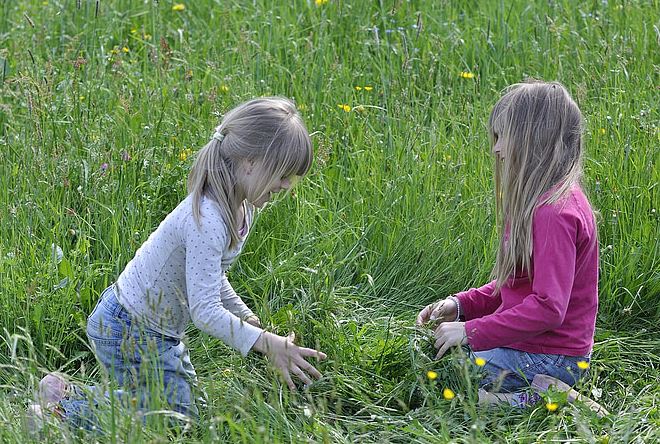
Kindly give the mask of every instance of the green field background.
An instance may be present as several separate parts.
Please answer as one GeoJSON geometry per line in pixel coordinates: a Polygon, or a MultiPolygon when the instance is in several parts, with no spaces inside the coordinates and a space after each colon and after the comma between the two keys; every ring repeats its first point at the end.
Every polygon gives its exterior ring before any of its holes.
{"type": "MultiPolygon", "coordinates": [[[[330,359],[319,366],[326,376],[306,394],[288,395],[258,356],[243,359],[216,340],[190,329],[188,341],[201,383],[211,399],[198,424],[183,432],[114,420],[112,439],[123,442],[289,442],[556,442],[573,439],[582,442],[649,442],[659,437],[660,295],[659,217],[660,135],[660,4],[656,1],[214,1],[185,1],[183,9],[168,1],[4,1],[0,2],[0,250],[0,440],[21,443],[28,439],[20,418],[35,382],[45,371],[58,369],[84,381],[97,379],[98,370],[84,338],[85,321],[103,289],[114,280],[142,242],[185,195],[185,179],[195,154],[208,140],[224,112],[255,96],[280,95],[294,99],[312,135],[316,158],[310,173],[290,194],[261,211],[241,258],[230,272],[231,283],[273,332],[296,332],[301,343],[327,352],[330,359]],[[586,149],[584,187],[598,215],[600,251],[600,303],[592,377],[585,392],[598,394],[614,415],[600,420],[571,405],[552,415],[543,410],[481,412],[474,406],[470,368],[430,361],[411,324],[423,305],[487,280],[494,261],[496,236],[491,156],[485,122],[504,87],[529,78],[560,81],[568,87],[584,114],[586,149]],[[461,395],[449,403],[437,392],[445,384],[461,395]],[[442,382],[426,381],[425,370],[438,369],[442,382]],[[59,263],[53,249],[63,250],[59,263]]],[[[40,439],[55,442],[95,436],[54,429],[40,439]]]]}

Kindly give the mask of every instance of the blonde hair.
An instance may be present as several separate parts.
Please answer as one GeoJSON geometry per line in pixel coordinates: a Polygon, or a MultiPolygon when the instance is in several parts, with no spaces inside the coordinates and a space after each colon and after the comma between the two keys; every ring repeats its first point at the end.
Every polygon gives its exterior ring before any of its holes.
{"type": "Polygon", "coordinates": [[[528,278],[532,279],[531,260],[533,248],[532,222],[535,209],[544,204],[554,203],[563,197],[574,183],[579,183],[582,172],[583,143],[582,138],[583,120],[580,110],[564,86],[555,82],[532,81],[510,86],[494,107],[489,120],[489,136],[493,145],[501,138],[503,161],[495,160],[495,190],[500,241],[495,265],[492,275],[497,280],[496,294],[509,278],[518,276],[520,272],[527,272],[528,278]]]}
{"type": "Polygon", "coordinates": [[[234,247],[239,241],[239,235],[235,217],[243,204],[236,195],[238,167],[243,161],[260,162],[265,173],[255,186],[259,190],[251,190],[251,194],[264,195],[276,180],[292,176],[304,176],[310,168],[313,156],[312,143],[304,123],[292,102],[287,99],[278,97],[266,97],[251,100],[241,104],[227,113],[215,131],[213,138],[198,153],[188,177],[188,191],[193,197],[193,214],[195,221],[199,224],[201,199],[204,195],[218,204],[231,237],[230,247],[234,247]]]}

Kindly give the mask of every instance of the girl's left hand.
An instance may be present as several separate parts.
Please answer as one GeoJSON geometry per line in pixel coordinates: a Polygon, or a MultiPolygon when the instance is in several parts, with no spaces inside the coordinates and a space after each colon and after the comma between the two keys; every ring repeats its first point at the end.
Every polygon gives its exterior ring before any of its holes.
{"type": "Polygon", "coordinates": [[[252,315],[245,318],[245,322],[254,326],[257,327],[261,328],[261,325],[259,317],[255,315],[252,315]]]}
{"type": "Polygon", "coordinates": [[[467,337],[464,322],[444,322],[439,325],[434,332],[434,336],[436,339],[434,346],[439,350],[436,356],[436,360],[443,356],[449,347],[467,344],[467,337]]]}

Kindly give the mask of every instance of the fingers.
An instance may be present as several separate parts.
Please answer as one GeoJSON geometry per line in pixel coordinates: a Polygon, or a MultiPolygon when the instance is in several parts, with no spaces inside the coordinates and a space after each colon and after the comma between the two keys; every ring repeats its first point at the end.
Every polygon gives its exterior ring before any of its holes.
{"type": "Polygon", "coordinates": [[[449,347],[450,346],[448,342],[444,342],[446,343],[443,343],[438,352],[436,356],[436,359],[440,359],[445,353],[449,347]]]}
{"type": "Polygon", "coordinates": [[[292,372],[306,385],[308,385],[312,383],[312,381],[298,366],[294,365],[291,369],[292,372]]]}
{"type": "Polygon", "coordinates": [[[418,315],[416,320],[416,324],[417,326],[421,326],[422,325],[428,321],[430,316],[433,309],[434,304],[430,304],[425,307],[418,315]]]}
{"type": "Polygon", "coordinates": [[[316,379],[321,379],[322,375],[315,367],[303,359],[300,359],[300,362],[297,363],[299,367],[300,367],[306,371],[313,377],[316,379]]]}
{"type": "Polygon", "coordinates": [[[314,357],[318,359],[323,360],[327,358],[327,355],[324,353],[313,349],[301,347],[298,347],[301,356],[308,357],[314,357]]]}
{"type": "Polygon", "coordinates": [[[296,392],[297,390],[288,370],[284,369],[282,369],[282,376],[285,381],[285,382],[289,388],[292,392],[296,392]]]}
{"type": "Polygon", "coordinates": [[[435,305],[429,317],[431,321],[434,321],[444,317],[444,313],[445,305],[443,300],[435,305]]]}
{"type": "Polygon", "coordinates": [[[291,331],[287,337],[287,340],[291,342],[294,342],[295,340],[295,332],[291,331]]]}

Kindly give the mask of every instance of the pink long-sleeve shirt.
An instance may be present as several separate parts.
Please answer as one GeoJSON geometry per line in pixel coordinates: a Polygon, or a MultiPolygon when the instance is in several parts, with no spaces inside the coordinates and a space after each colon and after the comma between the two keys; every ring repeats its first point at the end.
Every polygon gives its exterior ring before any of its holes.
{"type": "Polygon", "coordinates": [[[584,356],[592,351],[598,300],[598,251],[597,236],[593,212],[587,199],[579,186],[575,185],[566,196],[553,204],[540,206],[535,210],[532,224],[533,244],[531,267],[533,271],[531,282],[527,276],[509,279],[497,295],[493,295],[496,281],[456,294],[461,310],[466,320],[465,326],[469,344],[474,351],[506,347],[533,353],[543,353],[573,356],[584,356]]]}

